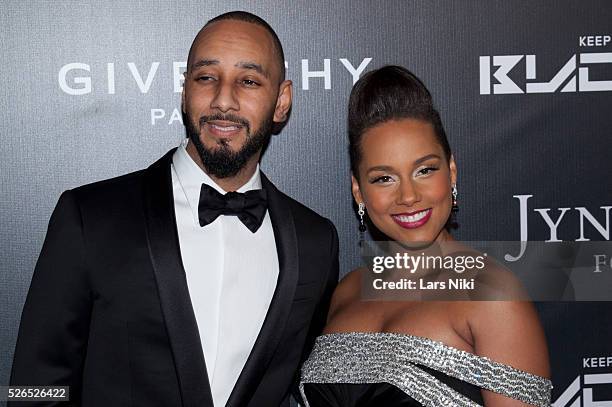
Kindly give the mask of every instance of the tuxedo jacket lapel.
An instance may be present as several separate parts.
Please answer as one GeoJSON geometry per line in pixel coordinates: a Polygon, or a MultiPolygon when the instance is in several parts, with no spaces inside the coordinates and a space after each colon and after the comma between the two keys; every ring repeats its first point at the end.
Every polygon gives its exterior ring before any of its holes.
{"type": "MultiPolygon", "coordinates": [[[[174,149],[147,169],[144,201],[148,242],[163,314],[174,359],[184,407],[213,407],[212,396],[196,320],[190,298],[184,270],[182,263],[174,210],[174,200],[172,192],[171,162],[174,149]]],[[[298,243],[293,217],[289,207],[283,200],[283,196],[262,173],[262,187],[267,191],[269,211],[275,238],[279,263],[279,277],[273,297],[261,330],[251,352],[227,402],[228,407],[246,406],[265,373],[279,343],[288,318],[298,279],[298,243]]]]}
{"type": "Polygon", "coordinates": [[[293,216],[287,204],[283,201],[283,197],[273,184],[261,173],[262,187],[266,190],[268,198],[268,207],[275,237],[279,263],[279,275],[277,285],[263,325],[250,354],[226,405],[232,407],[246,406],[261,380],[280,341],[288,318],[298,279],[298,245],[293,216]]]}
{"type": "Polygon", "coordinates": [[[184,407],[213,407],[213,402],[198,328],[190,298],[184,270],[182,263],[176,225],[172,190],[171,165],[174,148],[146,170],[146,183],[144,195],[145,215],[147,226],[147,235],[150,255],[157,284],[162,311],[173,355],[184,407]]]}

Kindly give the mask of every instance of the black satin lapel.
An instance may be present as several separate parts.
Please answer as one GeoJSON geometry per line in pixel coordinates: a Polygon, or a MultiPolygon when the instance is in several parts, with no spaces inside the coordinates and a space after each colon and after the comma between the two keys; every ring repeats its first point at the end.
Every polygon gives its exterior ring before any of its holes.
{"type": "Polygon", "coordinates": [[[262,173],[262,186],[267,192],[269,209],[277,249],[279,264],[279,275],[277,285],[268,311],[261,330],[256,340],[253,348],[228,400],[227,407],[239,407],[246,406],[260,382],[280,341],[288,318],[298,279],[298,251],[296,231],[291,211],[276,188],[262,173]]]}
{"type": "Polygon", "coordinates": [[[212,407],[213,403],[200,337],[188,290],[185,274],[181,259],[175,217],[172,189],[171,168],[172,150],[146,170],[145,213],[150,254],[158,289],[161,306],[173,355],[182,397],[182,406],[187,407],[212,407]]]}

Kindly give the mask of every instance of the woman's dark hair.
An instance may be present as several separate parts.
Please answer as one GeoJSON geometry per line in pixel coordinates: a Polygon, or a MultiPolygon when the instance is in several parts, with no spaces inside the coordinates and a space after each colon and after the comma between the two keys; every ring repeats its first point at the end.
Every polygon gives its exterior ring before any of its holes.
{"type": "Polygon", "coordinates": [[[348,113],[349,146],[351,169],[354,176],[358,179],[358,168],[362,157],[360,144],[364,133],[374,126],[387,121],[409,118],[422,120],[429,123],[433,126],[437,140],[443,149],[446,159],[450,161],[451,151],[438,111],[434,107],[431,95],[419,78],[405,68],[398,66],[385,66],[365,74],[354,86],[350,94],[348,113]]]}

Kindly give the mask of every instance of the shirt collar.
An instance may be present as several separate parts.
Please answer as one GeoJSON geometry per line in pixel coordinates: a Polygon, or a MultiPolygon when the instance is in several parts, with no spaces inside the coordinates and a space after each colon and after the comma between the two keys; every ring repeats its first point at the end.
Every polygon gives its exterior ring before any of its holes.
{"type": "MultiPolygon", "coordinates": [[[[201,185],[204,183],[212,187],[223,195],[227,193],[217,184],[216,184],[206,172],[202,170],[186,151],[188,140],[186,137],[178,147],[174,154],[172,159],[174,167],[180,186],[186,197],[194,217],[194,221],[199,225],[199,215],[198,210],[201,185]]],[[[242,186],[236,192],[245,192],[251,190],[262,188],[261,177],[258,163],[257,166],[251,178],[242,186]]]]}

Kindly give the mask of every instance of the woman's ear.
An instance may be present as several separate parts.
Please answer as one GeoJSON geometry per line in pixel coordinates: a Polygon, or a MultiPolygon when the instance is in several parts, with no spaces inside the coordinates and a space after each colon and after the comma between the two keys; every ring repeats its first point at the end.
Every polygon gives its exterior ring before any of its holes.
{"type": "Polygon", "coordinates": [[[352,193],[355,200],[357,204],[364,202],[363,199],[360,189],[358,180],[356,179],[354,175],[351,175],[351,181],[352,193]]]}
{"type": "Polygon", "coordinates": [[[455,185],[457,182],[457,169],[455,160],[453,155],[451,155],[449,162],[449,166],[451,182],[451,185],[455,185]]]}

